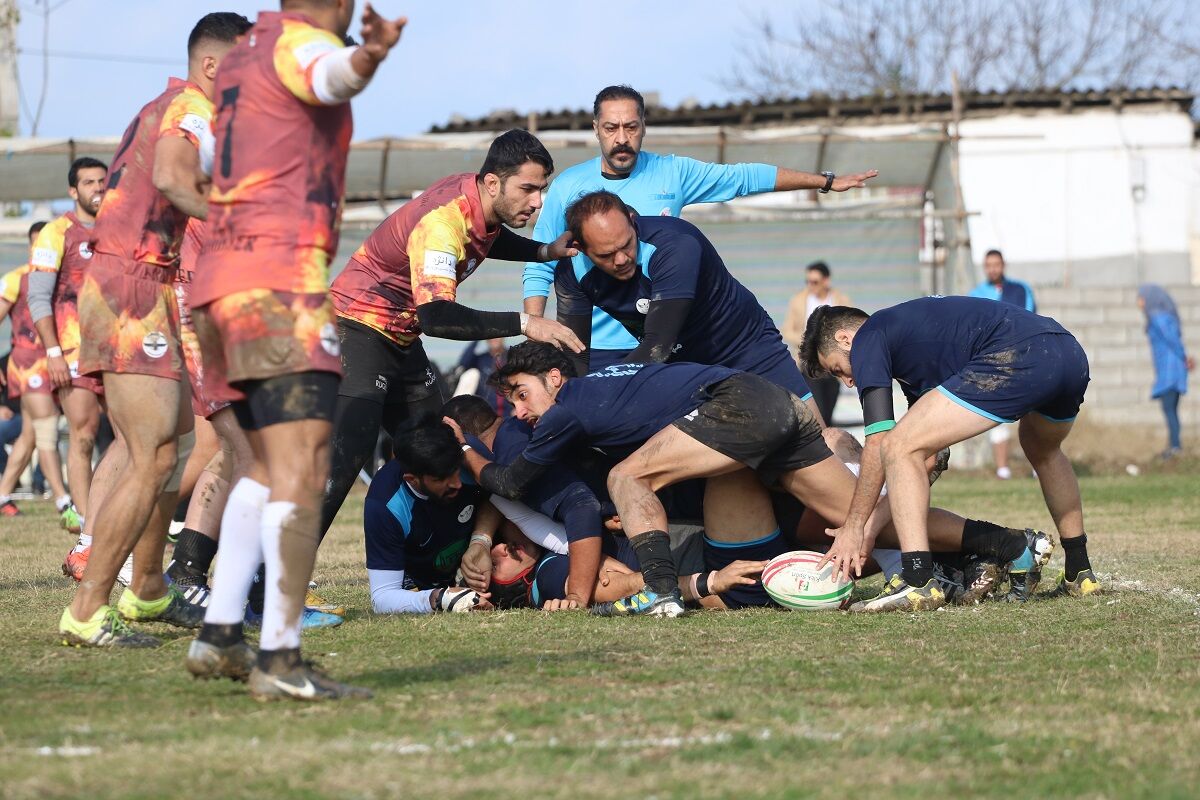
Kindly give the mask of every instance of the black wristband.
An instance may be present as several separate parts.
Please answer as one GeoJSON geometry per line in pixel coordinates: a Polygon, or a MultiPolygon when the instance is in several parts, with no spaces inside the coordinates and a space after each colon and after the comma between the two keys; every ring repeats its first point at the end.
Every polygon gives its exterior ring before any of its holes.
{"type": "Polygon", "coordinates": [[[711,572],[705,572],[700,574],[696,582],[697,598],[702,598],[710,596],[711,592],[709,590],[708,583],[711,572]]]}

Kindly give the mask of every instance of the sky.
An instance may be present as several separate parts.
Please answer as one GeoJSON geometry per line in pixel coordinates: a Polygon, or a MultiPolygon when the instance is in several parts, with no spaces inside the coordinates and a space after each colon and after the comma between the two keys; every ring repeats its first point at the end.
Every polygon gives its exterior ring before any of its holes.
{"type": "MultiPolygon", "coordinates": [[[[657,91],[668,107],[690,98],[705,104],[733,99],[720,82],[737,58],[747,17],[766,13],[785,25],[814,0],[605,0],[591,3],[574,0],[534,0],[506,3],[477,0],[375,0],[380,14],[410,18],[402,40],[355,106],[355,139],[412,135],[449,120],[455,114],[475,118],[495,109],[536,110],[589,107],[596,90],[611,83],[628,83],[644,92],[657,91]]],[[[204,0],[49,0],[49,47],[43,47],[43,10],[47,0],[17,0],[21,18],[17,33],[22,94],[21,135],[28,135],[42,89],[43,56],[29,51],[49,50],[49,76],[38,135],[52,137],[119,136],[138,109],[164,89],[168,75],[183,76],[186,70],[186,38],[195,20],[211,10],[237,11],[253,19],[259,9],[279,7],[271,0],[215,2],[204,0]],[[165,63],[132,63],[115,59],[151,59],[165,63]],[[64,58],[71,54],[114,58],[64,58]]]]}

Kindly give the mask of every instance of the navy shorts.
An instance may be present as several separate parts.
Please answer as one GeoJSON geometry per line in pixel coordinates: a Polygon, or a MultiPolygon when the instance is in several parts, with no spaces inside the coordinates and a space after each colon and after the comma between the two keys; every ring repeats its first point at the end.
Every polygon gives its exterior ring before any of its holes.
{"type": "Polygon", "coordinates": [[[1086,353],[1071,334],[1046,332],[1002,350],[977,356],[938,387],[938,391],[958,404],[986,418],[999,423],[1013,422],[1033,411],[1054,422],[1070,422],[1078,415],[1090,377],[1086,353]]]}
{"type": "MultiPolygon", "coordinates": [[[[739,543],[717,542],[705,535],[703,543],[705,570],[719,570],[738,560],[769,560],[792,549],[787,538],[777,529],[772,533],[760,539],[739,543]]],[[[729,610],[751,607],[772,607],[776,605],[759,580],[752,585],[737,586],[719,595],[729,610]]]]}

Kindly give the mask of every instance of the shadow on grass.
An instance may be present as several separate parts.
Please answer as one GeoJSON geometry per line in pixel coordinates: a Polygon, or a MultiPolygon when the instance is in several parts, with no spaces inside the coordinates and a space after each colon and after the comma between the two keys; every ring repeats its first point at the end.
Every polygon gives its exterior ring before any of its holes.
{"type": "MultiPolygon", "coordinates": [[[[526,657],[501,656],[484,658],[476,657],[454,658],[417,666],[361,672],[355,675],[354,679],[379,689],[399,689],[425,683],[450,682],[463,677],[478,677],[486,673],[503,672],[506,677],[517,674],[530,675],[536,672],[539,659],[537,653],[526,657]]],[[[588,665],[602,664],[607,654],[596,649],[569,653],[556,653],[554,657],[555,664],[560,668],[573,663],[588,665]]]]}

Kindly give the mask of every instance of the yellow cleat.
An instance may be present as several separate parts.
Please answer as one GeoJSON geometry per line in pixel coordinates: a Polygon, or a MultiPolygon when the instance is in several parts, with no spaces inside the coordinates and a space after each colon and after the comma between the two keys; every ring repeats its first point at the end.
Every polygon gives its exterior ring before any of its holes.
{"type": "Polygon", "coordinates": [[[335,616],[344,617],[346,612],[344,606],[330,602],[319,595],[310,587],[306,595],[305,602],[305,606],[323,613],[330,614],[335,616]]]}
{"type": "Polygon", "coordinates": [[[1065,597],[1084,597],[1101,593],[1102,589],[1100,583],[1091,569],[1080,571],[1074,581],[1066,581],[1065,572],[1060,573],[1057,588],[1041,596],[1048,598],[1065,597]]]}

